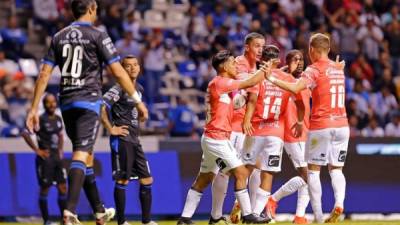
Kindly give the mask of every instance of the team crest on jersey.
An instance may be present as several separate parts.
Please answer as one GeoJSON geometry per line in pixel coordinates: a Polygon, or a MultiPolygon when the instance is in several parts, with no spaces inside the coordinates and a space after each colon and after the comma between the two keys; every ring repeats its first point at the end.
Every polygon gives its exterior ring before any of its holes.
{"type": "Polygon", "coordinates": [[[81,31],[77,29],[73,28],[66,34],[66,38],[69,39],[75,40],[80,39],[81,39],[83,35],[81,31]]]}
{"type": "Polygon", "coordinates": [[[223,103],[230,104],[231,100],[230,96],[227,94],[222,94],[219,99],[219,101],[223,103]]]}

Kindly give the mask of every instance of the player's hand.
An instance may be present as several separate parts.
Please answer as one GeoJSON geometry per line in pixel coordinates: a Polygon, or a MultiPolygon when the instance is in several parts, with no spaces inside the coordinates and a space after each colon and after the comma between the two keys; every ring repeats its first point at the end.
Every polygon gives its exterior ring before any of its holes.
{"type": "Polygon", "coordinates": [[[140,122],[144,122],[148,120],[149,118],[149,114],[147,109],[144,103],[142,102],[141,102],[137,104],[136,107],[139,113],[139,118],[140,122]]]}
{"type": "Polygon", "coordinates": [[[50,156],[50,152],[48,150],[42,149],[37,149],[36,152],[37,155],[43,159],[45,159],[49,157],[50,156]]]}
{"type": "Polygon", "coordinates": [[[266,78],[268,78],[269,77],[271,73],[272,62],[270,59],[268,62],[262,61],[264,62],[261,62],[260,66],[260,70],[264,72],[265,79],[266,78]]]}
{"type": "Polygon", "coordinates": [[[301,136],[303,131],[303,123],[297,122],[291,127],[291,129],[293,136],[297,138],[301,136]]]}
{"type": "Polygon", "coordinates": [[[127,127],[127,125],[124,125],[120,126],[113,126],[110,131],[110,134],[114,136],[121,136],[125,137],[125,136],[129,135],[128,125],[127,127]]]}
{"type": "Polygon", "coordinates": [[[242,126],[243,130],[246,135],[252,135],[254,131],[254,129],[250,121],[244,121],[242,126]]]}
{"type": "Polygon", "coordinates": [[[39,116],[36,109],[31,109],[28,114],[27,117],[26,122],[26,126],[28,130],[30,133],[34,133],[34,131],[38,131],[39,129],[39,116]]]}
{"type": "Polygon", "coordinates": [[[342,69],[342,71],[345,67],[345,61],[344,60],[340,61],[339,60],[340,56],[339,58],[339,54],[338,56],[337,54],[335,64],[338,69],[342,69]]]}

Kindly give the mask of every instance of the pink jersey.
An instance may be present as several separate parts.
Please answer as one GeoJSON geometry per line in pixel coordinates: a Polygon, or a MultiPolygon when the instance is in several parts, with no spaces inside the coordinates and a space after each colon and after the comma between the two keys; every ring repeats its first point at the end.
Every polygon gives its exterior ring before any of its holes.
{"type": "Polygon", "coordinates": [[[217,76],[211,80],[208,86],[206,100],[206,111],[207,115],[205,128],[204,135],[210,138],[218,140],[229,140],[232,129],[233,105],[232,99],[230,93],[238,90],[240,81],[220,76],[217,76]]]}
{"type": "MultiPolygon", "coordinates": [[[[252,118],[252,124],[255,130],[252,136],[275,136],[281,138],[283,141],[284,135],[284,121],[285,121],[284,117],[287,107],[289,99],[292,95],[291,93],[280,88],[270,82],[266,80],[259,85],[258,84],[259,90],[256,105],[255,111],[252,118]]],[[[272,76],[282,80],[294,82],[294,78],[279,69],[272,69],[272,76]]],[[[301,94],[296,95],[296,99],[301,99],[301,94]]]]}
{"type": "MultiPolygon", "coordinates": [[[[256,67],[251,68],[251,67],[248,61],[244,55],[241,55],[235,58],[236,64],[237,75],[236,79],[240,80],[244,80],[249,78],[249,75],[255,72],[256,71],[256,67]]],[[[233,131],[239,132],[243,132],[242,129],[242,125],[246,109],[247,108],[243,107],[235,110],[234,111],[232,123],[232,127],[233,131]]],[[[246,92],[247,91],[254,92],[258,89],[253,87],[245,90],[240,90],[241,94],[245,94],[246,92]]],[[[233,94],[238,94],[239,92],[235,93],[233,94]]]]}
{"type": "Polygon", "coordinates": [[[348,123],[345,106],[345,78],[343,69],[338,68],[335,62],[330,60],[319,60],[306,68],[301,77],[307,82],[308,89],[309,87],[312,91],[312,108],[310,122],[310,130],[317,130],[327,128],[335,128],[348,126],[348,123]]]}
{"type": "Polygon", "coordinates": [[[295,104],[295,99],[289,99],[289,100],[285,115],[285,119],[284,142],[294,143],[297,142],[305,142],[307,138],[307,135],[309,127],[310,105],[310,100],[311,94],[310,90],[307,89],[300,92],[305,108],[304,122],[303,127],[303,131],[302,135],[298,138],[294,137],[292,128],[294,124],[298,121],[297,112],[297,108],[295,104]]]}

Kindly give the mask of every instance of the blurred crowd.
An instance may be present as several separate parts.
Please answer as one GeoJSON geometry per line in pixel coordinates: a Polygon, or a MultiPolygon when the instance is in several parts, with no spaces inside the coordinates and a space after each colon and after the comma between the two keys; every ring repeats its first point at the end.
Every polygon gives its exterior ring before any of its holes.
{"type": "MultiPolygon", "coordinates": [[[[204,113],[193,110],[187,100],[179,96],[175,103],[171,105],[171,95],[161,90],[166,86],[166,74],[175,71],[180,75],[178,89],[194,89],[204,92],[208,82],[215,74],[209,63],[209,58],[220,49],[229,49],[236,55],[242,54],[244,36],[250,32],[258,32],[265,35],[267,44],[274,44],[280,48],[282,63],[287,51],[297,48],[307,55],[308,40],[313,32],[322,32],[330,35],[332,42],[331,50],[332,58],[338,55],[346,61],[346,103],[351,130],[351,136],[379,137],[388,136],[400,136],[400,111],[399,107],[400,93],[400,1],[390,0],[228,0],[221,1],[180,0],[105,0],[100,2],[100,16],[95,26],[108,32],[122,56],[132,54],[139,56],[142,63],[142,75],[138,82],[144,84],[146,101],[150,106],[168,102],[167,111],[164,116],[155,113],[151,116],[167,122],[161,123],[171,135],[192,136],[201,125],[204,113]],[[183,126],[184,129],[172,130],[183,126]]],[[[21,71],[18,62],[20,58],[32,57],[25,45],[30,38],[26,35],[27,27],[18,22],[19,18],[11,14],[7,19],[7,26],[0,30],[0,108],[1,112],[0,127],[3,136],[13,136],[13,129],[21,129],[32,92],[33,79],[24,75],[21,71]]],[[[43,30],[41,40],[47,40],[59,29],[69,24],[73,19],[66,0],[15,0],[15,7],[31,12],[32,21],[43,30]]],[[[104,81],[106,89],[112,85],[112,80],[105,72],[104,81]]],[[[43,41],[44,46],[49,41],[43,41]]]]}

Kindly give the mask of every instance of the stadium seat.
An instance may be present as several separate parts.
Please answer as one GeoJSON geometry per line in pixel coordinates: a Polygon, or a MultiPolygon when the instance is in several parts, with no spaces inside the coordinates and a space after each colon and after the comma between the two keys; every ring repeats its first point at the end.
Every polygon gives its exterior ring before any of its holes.
{"type": "Polygon", "coordinates": [[[169,5],[170,5],[168,1],[169,0],[153,0],[152,3],[152,9],[154,10],[167,11],[169,9],[169,5]]]}
{"type": "Polygon", "coordinates": [[[39,75],[37,74],[39,73],[37,65],[34,59],[26,59],[20,58],[18,61],[18,63],[24,75],[29,76],[35,77],[39,75]]]}
{"type": "Polygon", "coordinates": [[[166,19],[167,27],[171,29],[182,28],[184,25],[185,20],[185,16],[183,12],[175,10],[169,10],[166,14],[166,19]]]}
{"type": "Polygon", "coordinates": [[[178,68],[178,72],[184,76],[195,77],[198,75],[197,67],[195,63],[193,61],[189,60],[178,63],[177,70],[178,68]]]}

